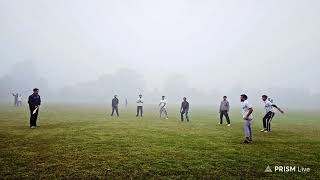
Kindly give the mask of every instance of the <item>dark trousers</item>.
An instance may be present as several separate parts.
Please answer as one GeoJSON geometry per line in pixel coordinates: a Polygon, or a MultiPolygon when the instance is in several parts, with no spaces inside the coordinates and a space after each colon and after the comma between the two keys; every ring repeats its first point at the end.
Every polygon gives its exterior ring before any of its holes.
{"type": "Polygon", "coordinates": [[[111,116],[115,115],[114,114],[115,111],[118,117],[119,116],[118,107],[119,106],[112,106],[112,111],[111,116]]]}
{"type": "Polygon", "coordinates": [[[39,109],[37,109],[37,110],[33,115],[33,111],[37,108],[33,107],[29,107],[30,111],[30,127],[33,126],[37,126],[37,121],[39,109]]]}
{"type": "Polygon", "coordinates": [[[224,123],[223,122],[223,117],[224,115],[226,119],[228,124],[230,124],[230,119],[228,113],[228,111],[221,111],[220,114],[220,124],[224,123]]]}
{"type": "Polygon", "coordinates": [[[137,106],[137,114],[136,115],[138,118],[139,114],[140,113],[141,118],[143,115],[143,106],[137,106]]]}
{"type": "Polygon", "coordinates": [[[263,117],[263,128],[270,132],[271,130],[271,122],[275,114],[274,112],[270,111],[263,117]]]}
{"type": "Polygon", "coordinates": [[[189,120],[188,111],[186,110],[182,110],[181,113],[181,121],[184,121],[184,114],[187,120],[188,122],[189,120]]]}

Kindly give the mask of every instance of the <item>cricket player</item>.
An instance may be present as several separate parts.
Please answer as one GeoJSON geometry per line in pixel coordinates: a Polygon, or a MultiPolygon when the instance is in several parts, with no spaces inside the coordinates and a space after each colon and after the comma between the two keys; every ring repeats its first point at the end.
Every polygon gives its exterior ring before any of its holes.
{"type": "Polygon", "coordinates": [[[142,118],[143,114],[143,105],[144,101],[142,96],[140,93],[139,97],[136,102],[137,106],[137,112],[136,117],[140,116],[139,115],[139,113],[142,118]]]}
{"type": "Polygon", "coordinates": [[[223,124],[223,116],[225,116],[227,122],[227,126],[230,126],[230,119],[228,113],[230,108],[229,103],[227,100],[227,96],[223,96],[223,100],[221,102],[219,111],[220,115],[220,123],[218,124],[223,124]]]}
{"type": "Polygon", "coordinates": [[[22,96],[23,95],[19,94],[17,104],[19,105],[17,106],[22,106],[22,96]]]}
{"type": "Polygon", "coordinates": [[[180,110],[181,118],[181,122],[185,121],[184,120],[184,114],[186,117],[188,123],[189,121],[189,115],[188,117],[189,109],[189,102],[187,102],[187,98],[185,96],[183,99],[183,103],[182,101],[180,110]]]}
{"type": "Polygon", "coordinates": [[[162,118],[162,116],[163,112],[165,114],[165,118],[168,119],[168,116],[166,108],[167,104],[167,99],[166,101],[165,96],[162,96],[162,100],[161,98],[159,105],[160,109],[160,118],[162,118]]]}
{"type": "Polygon", "coordinates": [[[12,93],[12,96],[14,96],[14,106],[17,107],[18,105],[18,98],[19,94],[17,93],[12,93]]]}
{"type": "Polygon", "coordinates": [[[271,132],[271,122],[275,114],[273,110],[273,108],[276,108],[279,112],[283,113],[285,112],[281,110],[278,106],[274,104],[270,101],[269,100],[267,95],[263,95],[262,97],[263,103],[264,101],[264,106],[266,113],[264,117],[263,118],[263,130],[262,128],[261,132],[271,132]]]}
{"type": "Polygon", "coordinates": [[[115,110],[118,117],[119,117],[118,107],[119,103],[119,101],[116,94],[115,96],[114,94],[114,98],[112,100],[112,110],[111,117],[112,115],[113,117],[115,110]]]}
{"type": "Polygon", "coordinates": [[[41,104],[41,99],[39,95],[39,90],[38,88],[34,88],[33,90],[33,94],[29,96],[28,101],[30,112],[30,128],[36,128],[37,126],[37,120],[38,116],[39,108],[41,104]]]}
{"type": "Polygon", "coordinates": [[[253,108],[249,103],[247,99],[248,99],[247,95],[243,94],[240,97],[240,99],[242,103],[241,109],[242,111],[242,115],[244,122],[244,128],[245,138],[244,143],[247,144],[251,143],[252,141],[252,128],[253,112],[253,108]]]}

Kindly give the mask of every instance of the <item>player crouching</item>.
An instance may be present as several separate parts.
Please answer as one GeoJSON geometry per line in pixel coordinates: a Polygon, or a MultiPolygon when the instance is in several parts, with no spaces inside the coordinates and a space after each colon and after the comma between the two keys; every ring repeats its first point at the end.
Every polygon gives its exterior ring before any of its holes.
{"type": "Polygon", "coordinates": [[[266,114],[263,118],[263,130],[262,128],[261,132],[271,132],[271,122],[275,114],[273,110],[273,108],[276,108],[279,112],[284,113],[284,111],[283,111],[277,106],[270,101],[268,99],[267,95],[263,95],[262,98],[263,101],[265,105],[264,105],[266,112],[266,114]]]}

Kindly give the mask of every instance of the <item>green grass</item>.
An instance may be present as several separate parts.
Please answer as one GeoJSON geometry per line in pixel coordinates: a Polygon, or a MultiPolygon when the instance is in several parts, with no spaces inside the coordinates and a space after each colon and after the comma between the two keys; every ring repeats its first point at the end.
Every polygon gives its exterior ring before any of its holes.
{"type": "Polygon", "coordinates": [[[42,107],[39,118],[39,129],[29,129],[27,107],[19,108],[10,107],[5,105],[0,105],[0,178],[37,178],[47,179],[64,178],[139,179],[214,179],[218,178],[229,179],[249,178],[292,179],[320,179],[320,173],[320,113],[314,112],[289,112],[284,115],[277,115],[274,120],[272,133],[260,133],[262,114],[255,112],[255,120],[253,125],[254,137],[254,143],[250,145],[241,144],[243,139],[243,124],[238,110],[231,114],[232,127],[218,126],[217,114],[210,107],[194,108],[190,114],[191,122],[180,123],[177,109],[169,107],[170,120],[159,120],[156,106],[145,108],[146,115],[142,119],[134,117],[134,109],[122,110],[120,119],[108,117],[110,109],[99,105],[78,106],[61,104],[42,107]],[[281,165],[298,166],[312,168],[310,173],[265,173],[264,171],[267,166],[281,165]]]}

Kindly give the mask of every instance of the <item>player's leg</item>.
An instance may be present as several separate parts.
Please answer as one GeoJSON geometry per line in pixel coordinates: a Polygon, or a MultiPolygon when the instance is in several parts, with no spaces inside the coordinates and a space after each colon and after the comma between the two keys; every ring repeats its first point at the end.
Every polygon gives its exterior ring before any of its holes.
{"type": "Polygon", "coordinates": [[[271,128],[272,120],[275,114],[274,112],[271,112],[270,116],[268,120],[267,129],[268,132],[271,132],[271,128]]]}
{"type": "Polygon", "coordinates": [[[271,119],[273,111],[272,113],[271,111],[267,113],[265,121],[266,121],[266,128],[264,132],[269,132],[270,128],[271,130],[271,126],[270,122],[271,124],[271,119]]]}
{"type": "Polygon", "coordinates": [[[164,108],[164,113],[167,119],[168,119],[168,114],[166,108],[164,108]]]}
{"type": "Polygon", "coordinates": [[[244,120],[244,134],[245,136],[244,143],[248,144],[249,142],[250,144],[250,129],[249,131],[250,127],[249,129],[250,125],[249,127],[250,121],[246,120],[244,120]]]}
{"type": "Polygon", "coordinates": [[[186,112],[182,111],[180,113],[181,117],[181,121],[184,121],[184,113],[186,112]]]}
{"type": "Polygon", "coordinates": [[[119,106],[115,107],[116,113],[119,118],[119,112],[118,107],[119,106]]]}
{"type": "Polygon", "coordinates": [[[228,125],[230,125],[230,119],[227,111],[225,111],[225,115],[227,122],[228,125]]]}
{"type": "Polygon", "coordinates": [[[188,123],[189,121],[188,110],[187,112],[186,110],[185,114],[187,121],[188,123]]]}
{"type": "Polygon", "coordinates": [[[140,109],[140,116],[143,117],[143,106],[141,106],[140,109]]]}
{"type": "Polygon", "coordinates": [[[249,141],[252,142],[252,121],[249,121],[249,141]]]}
{"type": "Polygon", "coordinates": [[[263,129],[260,131],[262,132],[266,130],[267,129],[267,125],[268,113],[266,114],[265,115],[262,120],[263,122],[263,129]]]}
{"type": "Polygon", "coordinates": [[[34,126],[33,125],[33,110],[34,109],[30,108],[30,127],[34,126]]]}
{"type": "Polygon", "coordinates": [[[111,116],[115,115],[114,114],[114,111],[115,109],[112,105],[112,111],[111,116]]]}
{"type": "Polygon", "coordinates": [[[221,111],[220,114],[220,124],[223,124],[223,111],[221,111]]]}
{"type": "Polygon", "coordinates": [[[37,121],[39,110],[38,108],[36,112],[34,115],[34,126],[37,127],[37,121]]]}
{"type": "Polygon", "coordinates": [[[139,111],[139,106],[137,106],[137,110],[136,117],[138,117],[139,111]]]}

